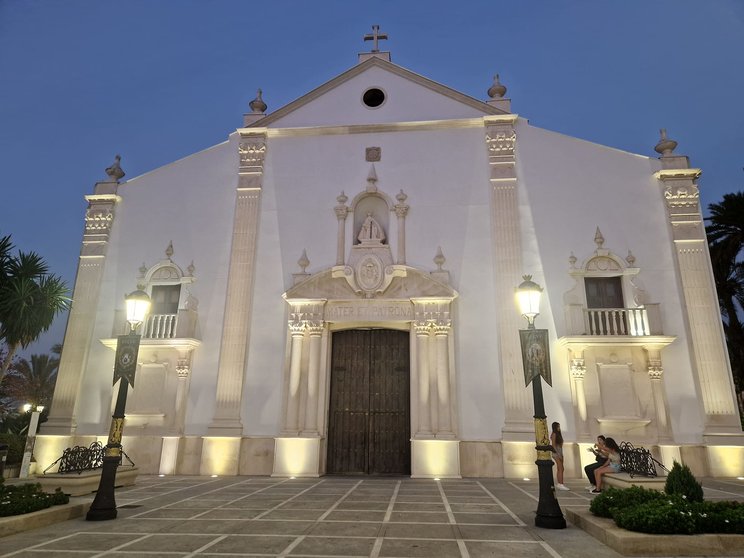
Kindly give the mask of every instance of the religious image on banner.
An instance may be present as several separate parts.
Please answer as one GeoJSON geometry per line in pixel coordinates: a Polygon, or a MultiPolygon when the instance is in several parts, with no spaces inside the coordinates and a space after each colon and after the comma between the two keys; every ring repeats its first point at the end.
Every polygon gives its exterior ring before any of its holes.
{"type": "Polygon", "coordinates": [[[114,385],[121,377],[125,381],[132,387],[134,387],[134,380],[136,371],[139,342],[139,335],[123,335],[118,337],[113,380],[114,385]]]}
{"type": "Polygon", "coordinates": [[[525,386],[529,385],[532,380],[539,376],[543,377],[548,385],[552,385],[551,373],[548,342],[548,330],[544,329],[529,329],[525,330],[520,330],[520,337],[522,356],[525,378],[525,386]]]}

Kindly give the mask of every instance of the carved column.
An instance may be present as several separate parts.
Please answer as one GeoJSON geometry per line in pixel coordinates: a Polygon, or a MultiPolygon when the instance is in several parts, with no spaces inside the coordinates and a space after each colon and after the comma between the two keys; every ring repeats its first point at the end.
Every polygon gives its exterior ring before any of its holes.
{"type": "Polygon", "coordinates": [[[74,288],[72,297],[74,301],[71,307],[64,339],[64,347],[59,367],[49,419],[41,428],[44,434],[63,435],[73,433],[76,428],[76,417],[75,408],[92,341],[101,283],[105,266],[110,234],[114,221],[116,204],[122,199],[117,195],[118,179],[124,174],[110,176],[110,181],[96,183],[93,195],[85,196],[88,206],[85,217],[85,225],[74,288]]]}
{"type": "Polygon", "coordinates": [[[303,430],[306,434],[313,435],[318,435],[318,407],[319,395],[318,391],[320,371],[321,347],[321,341],[323,330],[322,321],[321,324],[314,324],[308,328],[309,334],[309,356],[307,380],[307,390],[305,422],[303,430]]]}
{"type": "Polygon", "coordinates": [[[522,326],[522,320],[514,305],[514,289],[519,284],[522,273],[521,233],[519,220],[515,148],[517,138],[514,127],[517,117],[513,115],[485,116],[486,133],[485,137],[490,170],[491,196],[491,217],[495,288],[497,331],[500,359],[499,365],[503,384],[505,411],[504,439],[530,440],[534,432],[531,391],[525,388],[518,329],[522,326]]]}
{"type": "Polygon", "coordinates": [[[426,322],[416,322],[414,325],[417,343],[417,358],[418,394],[419,422],[418,427],[417,436],[431,436],[432,432],[431,424],[430,401],[429,354],[429,341],[430,325],[426,322]]]}
{"type": "Polygon", "coordinates": [[[437,437],[449,438],[453,436],[450,388],[449,347],[449,337],[451,330],[451,322],[447,317],[438,321],[434,327],[436,354],[437,391],[438,399],[438,414],[437,437]]]}
{"type": "Polygon", "coordinates": [[[173,424],[173,429],[179,434],[184,434],[186,405],[189,383],[191,367],[191,352],[185,352],[180,354],[176,365],[176,371],[178,380],[176,396],[175,413],[173,424]]]}
{"type": "Polygon", "coordinates": [[[343,192],[337,197],[338,205],[334,207],[338,222],[337,239],[337,250],[336,265],[339,266],[344,265],[345,259],[345,223],[349,209],[345,204],[348,198],[343,192]]]}
{"type": "Polygon", "coordinates": [[[287,395],[287,404],[285,432],[289,434],[297,434],[300,430],[299,415],[301,392],[301,373],[302,351],[305,329],[305,324],[302,322],[297,322],[289,321],[289,328],[291,337],[290,364],[289,377],[287,395]]]}
{"type": "Polygon", "coordinates": [[[585,387],[584,381],[586,370],[584,355],[583,350],[573,353],[570,362],[570,373],[574,383],[574,388],[576,396],[576,406],[580,419],[579,423],[580,431],[576,433],[581,437],[588,436],[587,413],[585,387]]]}
{"type": "Polygon", "coordinates": [[[651,383],[652,393],[655,409],[657,425],[657,432],[660,441],[670,440],[671,436],[669,425],[668,412],[667,405],[663,383],[663,371],[660,348],[645,346],[648,355],[647,366],[647,370],[651,383]]]}
{"type": "Polygon", "coordinates": [[[654,174],[663,187],[663,193],[674,242],[676,261],[684,296],[683,308],[690,333],[689,341],[694,359],[694,369],[705,418],[704,436],[742,434],[735,398],[731,374],[704,226],[699,204],[699,192],[696,182],[701,170],[689,168],[688,158],[671,154],[677,143],[667,139],[663,130],[662,139],[655,149],[661,153],[662,170],[654,174]]]}
{"type": "Polygon", "coordinates": [[[217,380],[216,407],[214,419],[208,430],[210,435],[238,436],[242,434],[242,425],[240,419],[243,379],[250,339],[250,329],[257,236],[259,224],[261,193],[266,142],[265,129],[239,130],[239,179],[236,198],[230,259],[217,380]]]}
{"type": "Polygon", "coordinates": [[[395,196],[398,202],[394,207],[395,213],[397,218],[398,234],[397,257],[397,264],[401,265],[405,265],[406,261],[405,246],[405,218],[409,209],[409,205],[406,204],[407,195],[401,189],[400,193],[395,196]]]}

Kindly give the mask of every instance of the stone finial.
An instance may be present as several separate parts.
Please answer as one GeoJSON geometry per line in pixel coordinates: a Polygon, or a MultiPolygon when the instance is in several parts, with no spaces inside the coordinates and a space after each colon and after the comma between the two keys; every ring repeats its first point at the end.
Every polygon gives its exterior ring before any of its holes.
{"type": "Polygon", "coordinates": [[[594,241],[597,245],[598,250],[599,249],[603,248],[603,243],[604,245],[605,240],[599,228],[597,226],[595,234],[594,241]]]}
{"type": "Polygon", "coordinates": [[[571,269],[575,269],[575,264],[576,266],[577,259],[573,252],[571,252],[568,260],[571,269]]]}
{"type": "Polygon", "coordinates": [[[262,114],[267,110],[267,104],[263,101],[262,96],[262,89],[258,88],[256,98],[249,102],[249,106],[253,113],[262,114]]]}
{"type": "Polygon", "coordinates": [[[408,196],[404,193],[402,189],[401,189],[399,193],[396,196],[396,200],[397,200],[399,204],[404,204],[407,199],[408,196]]]}
{"type": "Polygon", "coordinates": [[[172,257],[174,253],[173,245],[172,240],[171,240],[165,251],[165,253],[166,257],[170,260],[172,257]]]}
{"type": "Polygon", "coordinates": [[[656,145],[654,149],[658,153],[663,157],[672,156],[674,149],[678,146],[677,142],[668,138],[666,129],[660,129],[660,140],[656,145]]]}
{"type": "Polygon", "coordinates": [[[119,180],[125,176],[125,172],[123,170],[120,165],[121,157],[118,153],[115,157],[114,163],[109,167],[105,169],[106,174],[113,180],[111,181],[119,182],[119,180]]]}
{"type": "Polygon", "coordinates": [[[306,249],[303,249],[302,255],[301,256],[297,262],[302,271],[303,274],[307,273],[306,269],[310,264],[310,262],[308,258],[306,253],[306,249]]]}
{"type": "Polygon", "coordinates": [[[345,204],[348,200],[348,196],[346,196],[344,191],[342,191],[340,195],[336,197],[337,202],[341,205],[345,205],[345,204]]]}
{"type": "Polygon", "coordinates": [[[437,271],[443,271],[442,267],[445,262],[446,262],[446,258],[444,256],[442,251],[441,246],[438,246],[438,249],[433,261],[437,266],[437,271]]]}
{"type": "Polygon", "coordinates": [[[144,261],[141,266],[138,271],[139,271],[139,275],[138,278],[144,278],[145,275],[148,269],[145,264],[144,261]]]}
{"type": "Polygon", "coordinates": [[[377,188],[376,183],[378,180],[374,164],[371,164],[371,166],[367,179],[368,184],[367,188],[367,192],[376,192],[377,188]]]}
{"type": "Polygon", "coordinates": [[[188,276],[194,277],[195,267],[195,266],[193,261],[193,259],[187,268],[187,272],[188,276]]]}
{"type": "Polygon", "coordinates": [[[488,94],[490,98],[494,99],[498,99],[503,98],[506,93],[507,89],[504,85],[500,83],[499,78],[499,74],[495,74],[492,86],[488,90],[488,94]]]}
{"type": "Polygon", "coordinates": [[[628,254],[625,259],[628,264],[630,267],[634,267],[635,261],[636,263],[636,259],[635,257],[630,250],[628,250],[628,254]]]}
{"type": "Polygon", "coordinates": [[[373,41],[373,47],[371,52],[375,53],[379,52],[379,48],[378,41],[383,40],[388,40],[388,35],[385,33],[379,33],[380,25],[372,25],[372,34],[368,34],[364,35],[363,39],[366,43],[366,41],[373,41]]]}

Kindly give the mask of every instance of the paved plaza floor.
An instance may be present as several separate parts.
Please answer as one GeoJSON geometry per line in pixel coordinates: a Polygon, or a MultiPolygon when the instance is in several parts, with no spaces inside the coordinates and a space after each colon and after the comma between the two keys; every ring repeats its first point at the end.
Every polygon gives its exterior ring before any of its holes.
{"type": "MultiPolygon", "coordinates": [[[[346,477],[323,477],[315,479],[282,479],[262,477],[170,477],[144,476],[132,487],[117,490],[118,519],[92,523],[80,518],[0,539],[0,557],[125,557],[129,558],[261,556],[322,557],[529,557],[602,558],[620,555],[569,523],[565,530],[549,530],[533,527],[538,491],[537,481],[500,479],[418,480],[407,478],[346,477]]],[[[744,499],[744,481],[706,478],[703,483],[707,499],[744,499]]],[[[557,493],[562,508],[587,507],[592,497],[584,488],[586,481],[567,481],[572,490],[557,493]]]]}

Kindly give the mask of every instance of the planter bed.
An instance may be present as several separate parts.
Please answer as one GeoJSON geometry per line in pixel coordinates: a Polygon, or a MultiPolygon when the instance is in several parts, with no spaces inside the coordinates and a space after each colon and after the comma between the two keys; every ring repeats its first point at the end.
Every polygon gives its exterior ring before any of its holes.
{"type": "Polygon", "coordinates": [[[86,512],[91,503],[91,499],[84,499],[80,498],[67,504],[55,506],[30,513],[6,517],[0,517],[0,538],[22,532],[47,526],[53,524],[71,519],[82,517],[86,512]]]}
{"type": "MultiPolygon", "coordinates": [[[[80,473],[56,473],[40,475],[33,479],[29,479],[29,482],[33,482],[41,484],[42,488],[45,492],[54,492],[55,488],[60,488],[63,492],[72,496],[80,496],[89,494],[97,490],[100,480],[102,469],[98,468],[80,473]]],[[[138,474],[138,467],[118,466],[116,474],[116,487],[129,486],[134,485],[138,474]]]]}
{"type": "Polygon", "coordinates": [[[593,515],[588,508],[566,508],[565,512],[568,520],[620,554],[627,556],[741,556],[744,548],[744,535],[730,534],[664,535],[640,533],[619,528],[612,519],[598,517],[593,515]]]}

